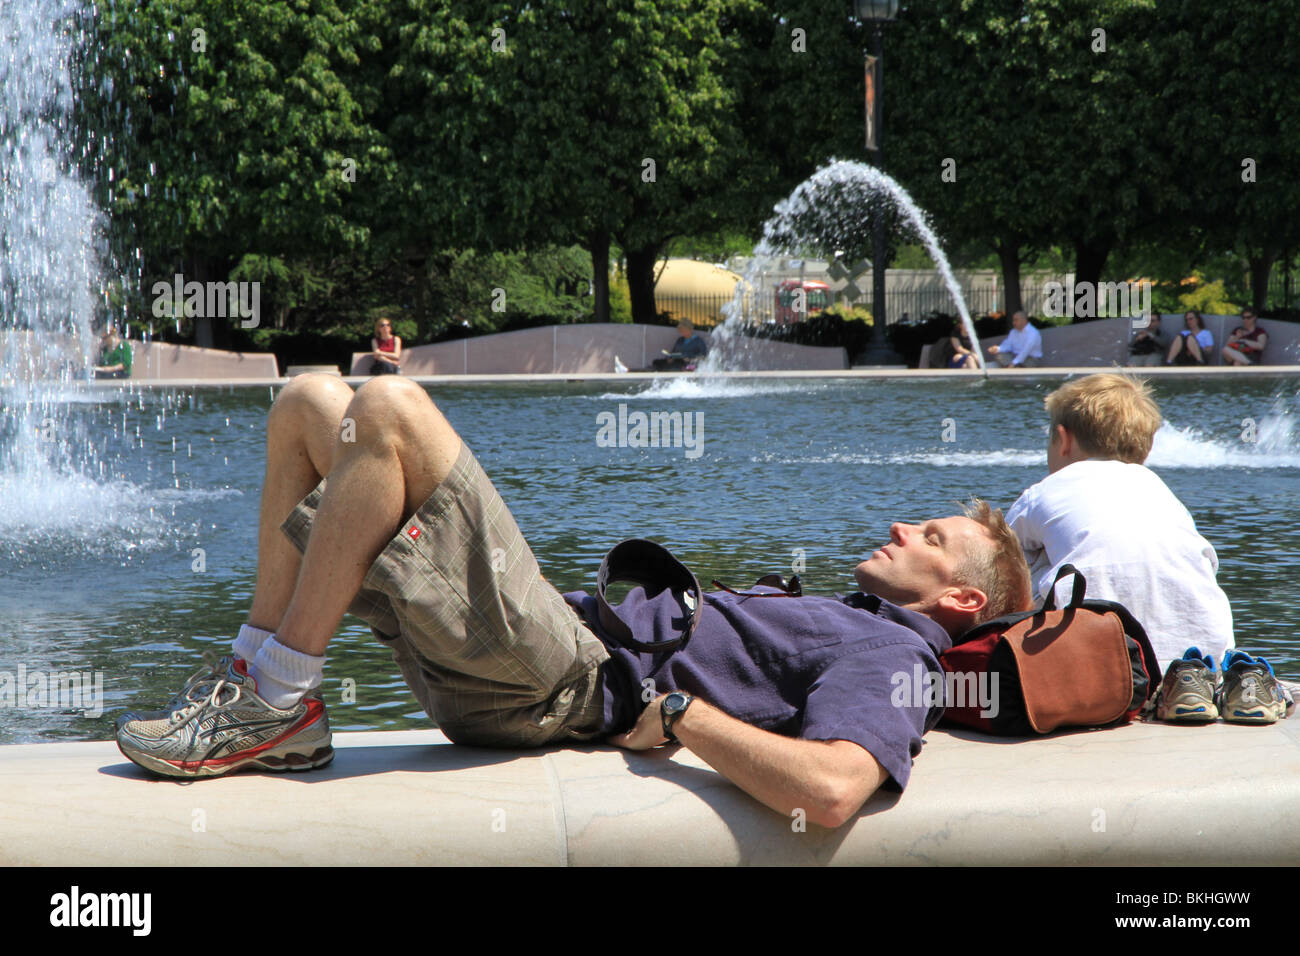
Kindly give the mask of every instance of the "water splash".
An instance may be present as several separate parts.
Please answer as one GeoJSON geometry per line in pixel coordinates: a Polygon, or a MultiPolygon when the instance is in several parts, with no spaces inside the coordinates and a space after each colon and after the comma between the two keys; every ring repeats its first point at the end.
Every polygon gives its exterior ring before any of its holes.
{"type": "Polygon", "coordinates": [[[693,376],[674,376],[655,379],[647,388],[631,393],[608,392],[595,397],[601,400],[671,400],[728,398],[815,392],[825,387],[825,384],[800,380],[756,381],[744,381],[729,377],[698,374],[693,376]]]}
{"type": "MultiPolygon", "coordinates": [[[[23,553],[39,549],[41,541],[95,551],[107,535],[120,539],[124,530],[140,541],[159,537],[159,522],[136,486],[123,479],[115,460],[126,429],[126,415],[116,405],[103,416],[86,414],[88,406],[102,403],[80,386],[97,357],[92,326],[110,312],[106,278],[113,270],[105,217],[82,170],[99,168],[104,138],[79,135],[76,117],[79,82],[92,48],[93,8],[82,0],[23,0],[0,3],[0,241],[0,553],[23,553]]],[[[108,397],[108,402],[129,404],[136,397],[130,388],[108,397]]],[[[138,434],[127,447],[138,445],[138,434]]]]}
{"type": "Polygon", "coordinates": [[[732,303],[724,308],[725,321],[713,332],[709,356],[698,366],[702,372],[716,372],[744,365],[743,355],[751,339],[740,333],[748,322],[754,297],[764,292],[760,278],[768,262],[781,252],[814,248],[829,253],[836,249],[863,246],[875,211],[887,208],[896,212],[921,240],[938,269],[956,307],[981,369],[987,372],[979,339],[956,277],[928,218],[901,184],[877,168],[858,161],[834,160],[814,173],[774,208],[774,214],[764,225],[763,238],[755,248],[753,258],[732,303]]]}
{"type": "Polygon", "coordinates": [[[1045,451],[1004,449],[980,451],[921,451],[880,454],[841,452],[809,456],[792,456],[786,453],[774,452],[752,458],[754,462],[764,464],[837,464],[877,466],[903,466],[922,465],[942,468],[969,467],[1045,468],[1047,459],[1045,451]]]}
{"type": "Polygon", "coordinates": [[[1262,418],[1254,435],[1255,441],[1212,439],[1193,427],[1176,427],[1166,422],[1157,433],[1147,465],[1153,467],[1200,469],[1229,468],[1264,469],[1300,468],[1300,450],[1297,446],[1300,435],[1294,412],[1276,406],[1274,411],[1262,418]]]}
{"type": "Polygon", "coordinates": [[[65,381],[78,376],[91,352],[90,326],[102,288],[102,263],[107,250],[103,219],[88,184],[80,179],[75,145],[73,67],[79,47],[85,41],[83,4],[77,0],[27,0],[0,5],[0,192],[0,337],[0,386],[52,378],[65,381]]]}

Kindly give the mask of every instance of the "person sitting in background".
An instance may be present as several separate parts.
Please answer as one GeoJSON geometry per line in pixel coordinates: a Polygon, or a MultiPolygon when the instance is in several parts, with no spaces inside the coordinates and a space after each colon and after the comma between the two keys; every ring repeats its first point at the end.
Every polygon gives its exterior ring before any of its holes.
{"type": "Polygon", "coordinates": [[[973,370],[978,368],[978,361],[973,351],[973,347],[960,320],[956,320],[949,341],[951,348],[951,353],[946,366],[951,369],[968,369],[973,370]]]}
{"type": "Polygon", "coordinates": [[[101,349],[100,363],[94,367],[94,378],[99,379],[125,379],[131,377],[132,365],[132,351],[130,345],[119,336],[115,328],[108,326],[102,334],[100,343],[101,349]]]}
{"type": "Polygon", "coordinates": [[[1235,329],[1230,335],[1222,351],[1225,364],[1241,366],[1261,364],[1263,352],[1267,344],[1268,336],[1265,330],[1257,326],[1257,316],[1252,308],[1244,308],[1241,313],[1243,325],[1235,329]]]}
{"type": "Polygon", "coordinates": [[[402,346],[401,338],[392,334],[390,320],[381,317],[375,324],[375,336],[372,340],[372,355],[373,361],[370,371],[370,375],[391,374],[399,374],[402,346]]]}
{"type": "Polygon", "coordinates": [[[679,336],[675,341],[671,350],[664,353],[665,357],[653,360],[652,366],[656,371],[672,370],[692,370],[697,361],[707,355],[708,348],[703,338],[694,329],[693,324],[689,319],[683,318],[678,321],[679,336]]]}
{"type": "Polygon", "coordinates": [[[1211,353],[1214,343],[1212,334],[1204,328],[1204,321],[1199,312],[1189,310],[1185,315],[1185,327],[1173,341],[1168,351],[1166,364],[1175,365],[1205,365],[1207,356],[1211,353]]]}
{"type": "Polygon", "coordinates": [[[1128,364],[1132,366],[1158,366],[1162,364],[1169,343],[1161,328],[1161,317],[1159,313],[1152,312],[1145,327],[1137,329],[1132,338],[1129,347],[1130,358],[1128,364]]]}
{"type": "Polygon", "coordinates": [[[1012,317],[1012,329],[1000,345],[991,346],[988,351],[996,360],[1001,367],[1036,367],[1042,362],[1042,342],[1040,332],[1030,324],[1024,310],[1017,310],[1012,317]]]}

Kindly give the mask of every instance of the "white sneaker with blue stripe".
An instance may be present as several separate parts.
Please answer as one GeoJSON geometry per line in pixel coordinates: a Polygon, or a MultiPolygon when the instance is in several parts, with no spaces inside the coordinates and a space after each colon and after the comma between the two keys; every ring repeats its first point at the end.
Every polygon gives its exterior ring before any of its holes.
{"type": "Polygon", "coordinates": [[[1186,650],[1182,658],[1170,664],[1160,688],[1156,714],[1159,720],[1183,723],[1207,723],[1215,721],[1219,715],[1216,697],[1219,676],[1212,655],[1202,655],[1198,648],[1192,647],[1186,650]]]}

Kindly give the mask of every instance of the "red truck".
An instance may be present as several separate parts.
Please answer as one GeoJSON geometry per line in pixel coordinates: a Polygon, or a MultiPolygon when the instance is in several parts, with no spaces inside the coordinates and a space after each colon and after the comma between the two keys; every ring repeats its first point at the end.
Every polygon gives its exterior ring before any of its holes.
{"type": "Polygon", "coordinates": [[[803,321],[810,315],[815,314],[829,307],[830,303],[830,289],[825,281],[788,279],[778,282],[775,287],[774,320],[777,324],[784,325],[803,321]],[[798,301],[800,291],[802,291],[802,302],[798,301]]]}

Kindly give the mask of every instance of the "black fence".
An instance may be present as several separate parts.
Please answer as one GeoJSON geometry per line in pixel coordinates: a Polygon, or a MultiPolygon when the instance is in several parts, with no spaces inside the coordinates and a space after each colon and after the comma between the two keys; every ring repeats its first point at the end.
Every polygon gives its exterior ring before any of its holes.
{"type": "MultiPolygon", "coordinates": [[[[799,315],[793,307],[779,305],[774,291],[770,288],[763,292],[747,294],[742,301],[727,295],[655,295],[659,313],[668,315],[672,321],[686,317],[698,328],[707,329],[719,324],[734,311],[741,310],[750,322],[785,324],[799,320],[799,315]]],[[[889,290],[886,295],[887,323],[892,325],[901,321],[913,321],[928,313],[937,312],[956,314],[957,308],[947,290],[927,288],[914,290],[889,290]]],[[[992,289],[974,289],[963,294],[971,315],[987,314],[1003,306],[992,289]]],[[[847,313],[852,307],[845,297],[831,294],[832,310],[847,313]]],[[[856,304],[872,312],[870,296],[857,299],[856,304]]]]}

